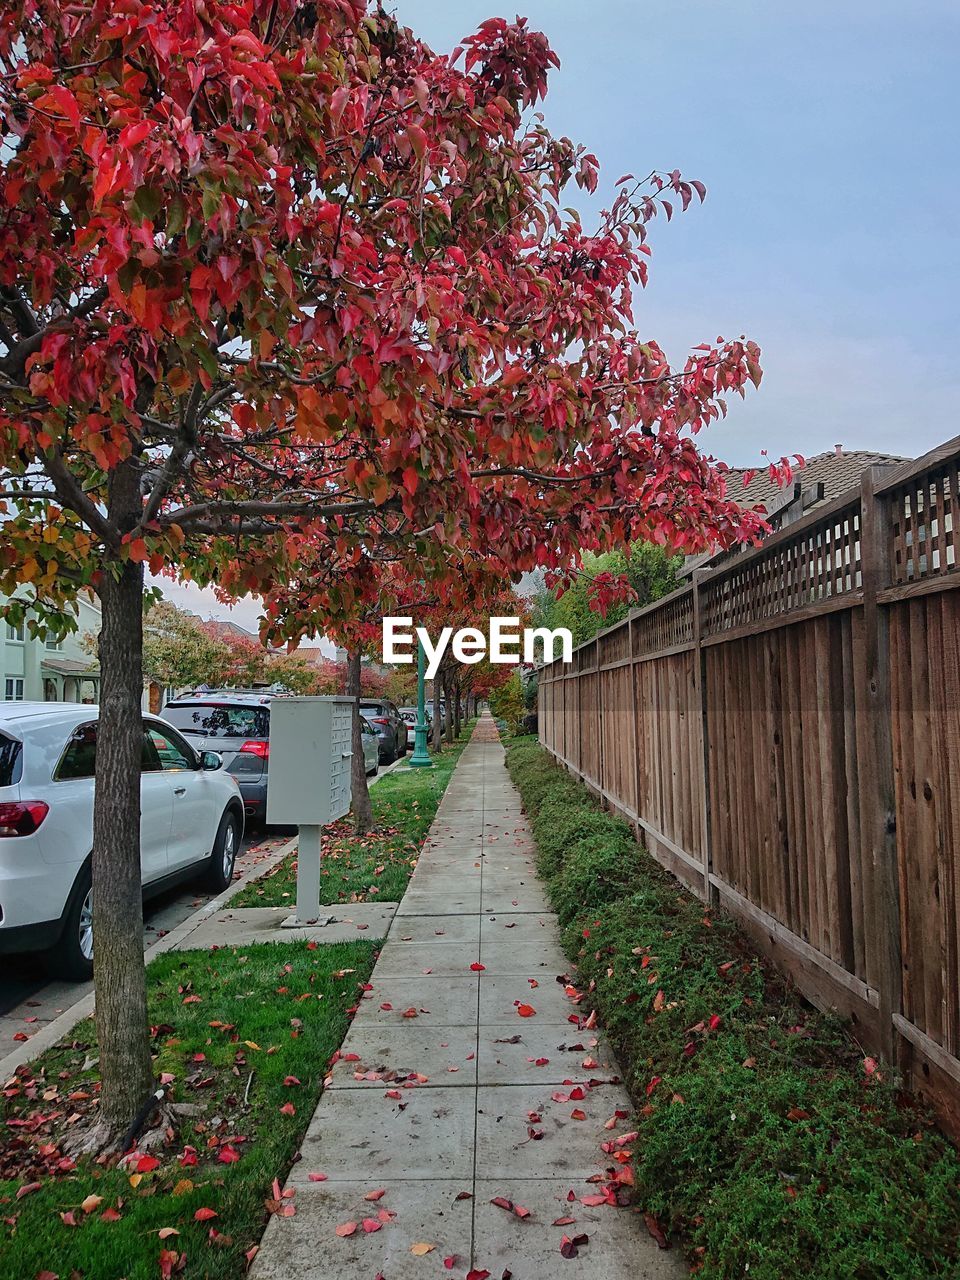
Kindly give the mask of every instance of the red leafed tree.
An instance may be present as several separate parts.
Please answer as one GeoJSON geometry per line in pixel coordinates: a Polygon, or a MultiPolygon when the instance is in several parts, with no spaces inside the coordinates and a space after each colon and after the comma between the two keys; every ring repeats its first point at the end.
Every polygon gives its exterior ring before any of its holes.
{"type": "Polygon", "coordinates": [[[537,565],[562,569],[580,554],[645,537],[685,549],[752,536],[759,525],[726,492],[723,470],[697,453],[695,430],[723,412],[723,396],[759,379],[758,349],[742,339],[696,350],[679,370],[635,330],[632,288],[646,279],[649,223],[704,193],[677,173],[625,180],[593,231],[567,210],[569,184],[596,187],[596,161],[532,114],[555,60],[546,39],[521,22],[489,21],[452,56],[438,56],[366,0],[128,0],[123,4],[25,0],[0,10],[0,105],[4,128],[0,236],[0,590],[20,589],[35,625],[62,627],[77,589],[91,585],[102,599],[102,690],[92,862],[103,1121],[121,1132],[152,1085],[141,949],[138,830],[143,568],[216,584],[227,596],[270,592],[309,557],[311,580],[268,620],[271,639],[291,639],[317,624],[357,615],[377,594],[376,557],[409,563],[424,580],[455,574],[458,555],[476,555],[504,579],[537,565]]]}

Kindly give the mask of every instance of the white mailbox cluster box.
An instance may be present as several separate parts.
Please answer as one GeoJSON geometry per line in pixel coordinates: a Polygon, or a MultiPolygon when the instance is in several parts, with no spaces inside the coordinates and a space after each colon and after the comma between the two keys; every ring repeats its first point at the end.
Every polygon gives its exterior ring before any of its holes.
{"type": "Polygon", "coordinates": [[[351,800],[351,746],[353,699],[331,697],[280,697],[271,701],[269,776],[266,819],[269,823],[323,826],[343,816],[349,811],[351,800]]]}

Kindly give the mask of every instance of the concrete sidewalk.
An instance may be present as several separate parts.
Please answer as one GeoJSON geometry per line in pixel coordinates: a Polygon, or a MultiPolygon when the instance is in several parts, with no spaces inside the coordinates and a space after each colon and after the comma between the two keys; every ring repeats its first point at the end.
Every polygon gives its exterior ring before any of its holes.
{"type": "Polygon", "coordinates": [[[614,1158],[630,1147],[616,1139],[629,1132],[631,1108],[606,1045],[581,1024],[591,1011],[561,979],[571,968],[559,948],[557,924],[534,873],[532,837],[506,770],[493,722],[487,714],[480,722],[454,773],[358,1011],[289,1177],[296,1214],[271,1219],[252,1269],[255,1280],[405,1280],[409,1277],[465,1277],[472,1269],[498,1280],[508,1271],[515,1280],[596,1280],[663,1280],[688,1274],[680,1256],[659,1251],[638,1213],[608,1203],[592,1204],[626,1166],[614,1158]],[[570,1258],[560,1251],[564,1241],[583,1237],[570,1258]]]}

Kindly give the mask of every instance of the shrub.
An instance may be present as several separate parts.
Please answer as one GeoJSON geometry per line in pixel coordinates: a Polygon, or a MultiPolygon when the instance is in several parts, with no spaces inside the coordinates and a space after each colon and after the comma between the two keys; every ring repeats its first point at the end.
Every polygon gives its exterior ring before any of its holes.
{"type": "Polygon", "coordinates": [[[554,902],[561,924],[567,924],[579,914],[591,912],[602,906],[625,896],[635,887],[642,852],[630,833],[606,831],[581,838],[570,847],[562,870],[557,878],[553,894],[554,902]]]}
{"type": "Polygon", "coordinates": [[[569,849],[579,841],[588,836],[610,836],[613,832],[629,831],[625,824],[613,819],[592,805],[572,800],[565,794],[557,794],[542,805],[532,825],[538,848],[538,869],[547,879],[556,875],[562,870],[569,849]]]}

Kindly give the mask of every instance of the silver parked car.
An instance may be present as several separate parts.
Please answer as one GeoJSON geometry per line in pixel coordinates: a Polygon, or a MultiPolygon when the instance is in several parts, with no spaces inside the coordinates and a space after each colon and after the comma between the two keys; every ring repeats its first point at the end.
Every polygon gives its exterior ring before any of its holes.
{"type": "Polygon", "coordinates": [[[361,730],[361,740],[366,776],[373,776],[378,773],[380,758],[380,740],[374,728],[362,714],[360,718],[361,730]]]}

